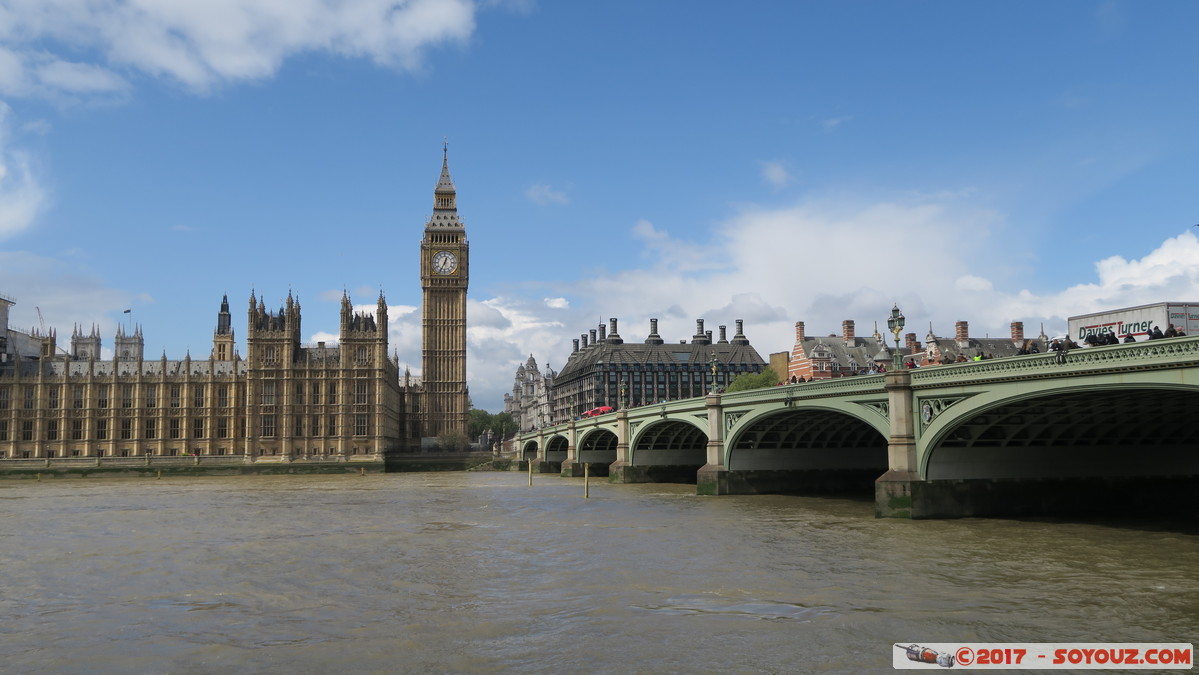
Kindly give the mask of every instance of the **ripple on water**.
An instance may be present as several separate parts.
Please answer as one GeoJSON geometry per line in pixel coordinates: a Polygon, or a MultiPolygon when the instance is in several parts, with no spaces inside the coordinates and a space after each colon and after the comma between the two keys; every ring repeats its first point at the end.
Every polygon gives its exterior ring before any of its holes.
{"type": "Polygon", "coordinates": [[[666,599],[663,604],[642,606],[636,608],[658,614],[677,615],[720,615],[735,616],[758,620],[787,620],[807,622],[826,616],[840,614],[835,608],[826,606],[806,606],[801,604],[750,599],[733,599],[717,594],[676,595],[666,599]]]}

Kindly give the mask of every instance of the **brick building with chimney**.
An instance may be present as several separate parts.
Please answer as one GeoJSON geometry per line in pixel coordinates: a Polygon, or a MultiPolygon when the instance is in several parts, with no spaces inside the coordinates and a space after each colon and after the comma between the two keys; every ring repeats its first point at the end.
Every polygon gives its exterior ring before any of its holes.
{"type": "MultiPolygon", "coordinates": [[[[803,321],[795,323],[795,341],[787,367],[787,381],[818,380],[882,371],[890,366],[895,348],[878,332],[877,324],[871,336],[857,337],[854,320],[843,320],[841,335],[808,336],[803,321]]],[[[1026,339],[1022,322],[1012,322],[1010,336],[999,338],[969,336],[968,321],[956,321],[953,338],[937,337],[931,325],[922,345],[914,332],[906,333],[900,351],[906,364],[909,360],[917,366],[937,365],[974,360],[975,355],[984,358],[999,358],[1013,356],[1034,346],[1041,352],[1046,351],[1048,340],[1042,328],[1041,335],[1032,339],[1026,339]]]]}

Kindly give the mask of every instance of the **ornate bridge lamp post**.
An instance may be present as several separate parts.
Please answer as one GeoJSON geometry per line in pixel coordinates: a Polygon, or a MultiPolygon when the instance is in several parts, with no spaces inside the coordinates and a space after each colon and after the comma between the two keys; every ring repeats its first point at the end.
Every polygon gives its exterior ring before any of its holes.
{"type": "Polygon", "coordinates": [[[623,409],[628,409],[627,394],[628,389],[627,384],[627,375],[622,378],[619,389],[619,393],[618,406],[623,409]]]}
{"type": "Polygon", "coordinates": [[[888,328],[893,333],[896,345],[896,349],[893,358],[892,369],[898,370],[903,368],[902,357],[899,345],[899,336],[905,325],[905,318],[895,303],[887,322],[888,328]]]}
{"type": "Polygon", "coordinates": [[[712,376],[712,380],[710,390],[710,394],[715,394],[717,387],[717,377],[718,361],[715,350],[711,352],[710,367],[712,376]]]}

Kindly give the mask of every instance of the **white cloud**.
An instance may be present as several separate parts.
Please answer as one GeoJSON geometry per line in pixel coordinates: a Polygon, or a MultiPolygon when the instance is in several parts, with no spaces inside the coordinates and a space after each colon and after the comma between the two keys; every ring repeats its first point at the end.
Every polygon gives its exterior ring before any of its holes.
{"type": "Polygon", "coordinates": [[[76,324],[88,327],[98,325],[103,336],[108,337],[114,334],[123,312],[135,303],[148,304],[153,302],[153,298],[106,287],[100,276],[79,265],[22,251],[0,251],[0,293],[15,299],[17,304],[11,309],[10,326],[25,331],[39,325],[38,309],[48,326],[57,328],[60,347],[69,339],[71,327],[76,324]]]}
{"type": "Polygon", "coordinates": [[[652,264],[679,270],[692,270],[713,269],[723,267],[726,263],[714,256],[712,250],[706,246],[674,238],[667,231],[658,229],[651,221],[642,219],[635,224],[631,231],[634,237],[643,241],[646,246],[640,256],[652,264]]]}
{"type": "Polygon", "coordinates": [[[475,5],[469,0],[208,0],[202,2],[99,0],[9,0],[0,11],[0,41],[8,47],[0,51],[0,90],[15,95],[109,92],[125,89],[127,82],[119,73],[126,71],[170,79],[200,93],[222,83],[260,79],[273,75],[285,58],[307,51],[326,51],[349,57],[367,58],[381,65],[406,70],[420,69],[424,52],[441,44],[464,44],[475,29],[475,5]],[[68,62],[64,54],[91,56],[92,63],[68,62]]]}
{"type": "Polygon", "coordinates": [[[7,104],[0,102],[0,240],[6,239],[26,230],[45,206],[46,192],[38,180],[29,157],[26,153],[10,146],[9,119],[11,110],[7,104]]]}
{"type": "Polygon", "coordinates": [[[822,121],[821,124],[826,131],[833,131],[837,129],[846,122],[847,122],[853,118],[849,116],[845,116],[841,117],[829,118],[822,121]]]}
{"type": "Polygon", "coordinates": [[[959,291],[968,292],[983,292],[993,290],[993,284],[988,280],[972,275],[964,275],[955,280],[954,284],[954,288],[959,291]]]}
{"type": "Polygon", "coordinates": [[[546,298],[545,301],[546,306],[552,309],[564,309],[569,308],[570,304],[568,300],[559,296],[558,298],[546,298]]]}
{"type": "Polygon", "coordinates": [[[128,88],[128,83],[121,77],[104,68],[89,64],[68,62],[59,60],[52,60],[34,67],[37,81],[47,88],[75,94],[82,94],[120,92],[128,88]]]}
{"type": "Polygon", "coordinates": [[[324,342],[328,346],[334,346],[338,344],[340,335],[324,331],[319,331],[311,335],[309,342],[313,344],[324,342]]]}
{"type": "Polygon", "coordinates": [[[571,202],[564,192],[557,190],[546,184],[534,184],[526,190],[526,197],[532,202],[538,205],[560,204],[565,205],[571,202]]]}
{"type": "Polygon", "coordinates": [[[49,134],[53,126],[47,120],[39,119],[23,123],[20,128],[24,132],[30,133],[43,136],[49,134]]]}
{"type": "Polygon", "coordinates": [[[781,162],[775,161],[762,162],[762,168],[761,173],[763,178],[771,185],[777,187],[782,187],[789,183],[791,178],[787,170],[781,162]]]}
{"type": "Polygon", "coordinates": [[[1112,0],[1108,0],[1095,7],[1095,24],[1098,34],[1101,38],[1109,40],[1119,37],[1124,31],[1126,21],[1120,6],[1112,0]]]}

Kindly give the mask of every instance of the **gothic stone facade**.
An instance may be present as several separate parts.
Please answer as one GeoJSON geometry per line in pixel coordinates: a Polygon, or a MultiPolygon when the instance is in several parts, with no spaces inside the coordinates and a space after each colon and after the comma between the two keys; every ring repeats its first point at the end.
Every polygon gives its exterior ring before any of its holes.
{"type": "Polygon", "coordinates": [[[377,460],[406,441],[403,420],[404,393],[399,387],[397,362],[387,359],[387,309],[381,294],[375,315],[353,312],[347,295],[342,299],[339,346],[300,344],[301,304],[289,295],[285,305],[272,313],[251,293],[248,315],[247,356],[244,360],[235,352],[227,297],[222,302],[209,359],[145,360],[140,327],[130,334],[118,329],[113,360],[101,360],[99,334],[74,330],[70,353],[59,353],[53,333],[39,337],[45,348],[37,358],[15,354],[0,366],[0,458],[117,457],[198,455],[205,456],[240,455],[249,461],[336,460],[377,460]]]}
{"type": "Polygon", "coordinates": [[[419,381],[406,373],[400,381],[396,357],[388,358],[387,307],[380,293],[375,314],[354,312],[348,295],[342,297],[339,343],[335,346],[301,344],[301,303],[290,295],[276,312],[250,293],[245,360],[237,354],[227,297],[222,301],[211,353],[207,359],[145,360],[141,327],[118,328],[112,361],[102,361],[100,334],[75,329],[69,354],[58,350],[54,331],[14,331],[7,328],[12,299],[0,295],[0,458],[96,457],[168,455],[240,455],[254,461],[380,459],[386,452],[419,450],[423,439],[447,434],[465,437],[470,402],[466,382],[466,294],[469,276],[468,245],[443,147],[443,164],[420,250],[420,269],[423,294],[423,373],[419,381]]]}
{"type": "Polygon", "coordinates": [[[443,151],[443,168],[435,189],[434,210],[426,224],[420,250],[422,293],[422,394],[420,398],[420,436],[429,439],[449,436],[465,441],[470,403],[466,380],[466,299],[469,277],[469,248],[464,223],[458,216],[455,188],[450,176],[447,156],[443,151]]]}
{"type": "Polygon", "coordinates": [[[517,430],[522,432],[532,430],[554,418],[552,407],[552,394],[554,387],[555,372],[547,366],[544,375],[540,370],[534,357],[530,355],[526,363],[518,367],[516,374],[512,392],[504,395],[504,412],[508,412],[517,426],[517,430]]]}

